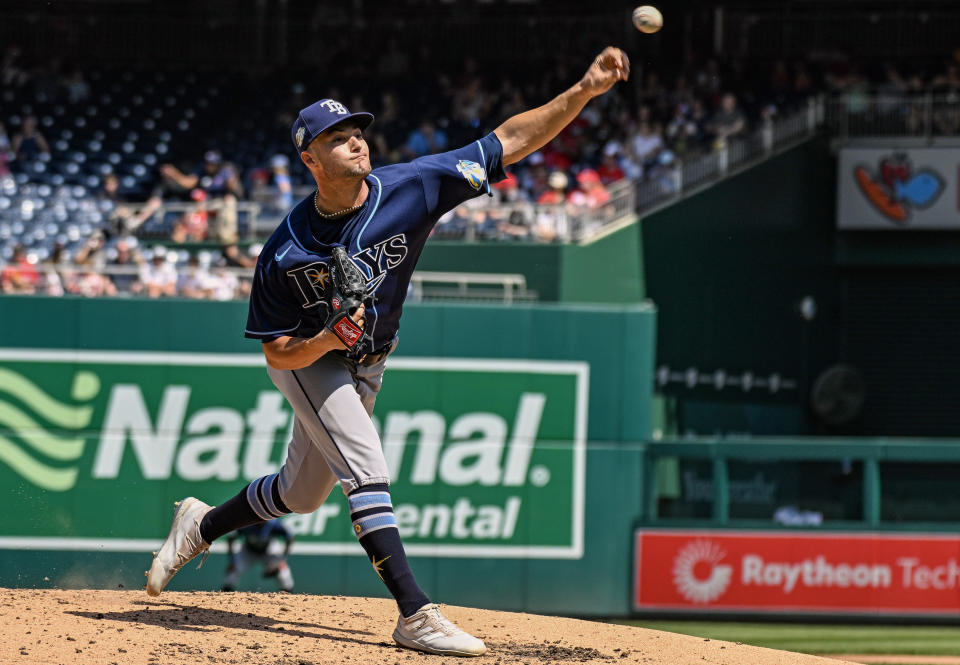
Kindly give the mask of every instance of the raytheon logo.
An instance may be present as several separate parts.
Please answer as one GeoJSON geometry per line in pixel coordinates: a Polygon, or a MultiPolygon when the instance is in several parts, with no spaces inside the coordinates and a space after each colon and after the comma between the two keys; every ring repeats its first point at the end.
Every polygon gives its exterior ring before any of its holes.
{"type": "Polygon", "coordinates": [[[717,545],[707,540],[698,540],[689,543],[678,552],[673,561],[673,581],[678,591],[686,600],[696,603],[709,603],[720,597],[727,589],[730,583],[733,571],[732,566],[720,563],[727,553],[717,545]]]}

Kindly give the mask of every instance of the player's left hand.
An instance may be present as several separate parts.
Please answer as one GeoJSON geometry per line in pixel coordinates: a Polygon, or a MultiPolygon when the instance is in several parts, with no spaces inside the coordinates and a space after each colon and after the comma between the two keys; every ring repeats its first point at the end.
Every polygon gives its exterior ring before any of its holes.
{"type": "Polygon", "coordinates": [[[594,60],[581,81],[582,88],[593,97],[603,94],[617,82],[621,80],[628,80],[630,68],[629,60],[626,54],[619,48],[608,46],[594,60]]]}

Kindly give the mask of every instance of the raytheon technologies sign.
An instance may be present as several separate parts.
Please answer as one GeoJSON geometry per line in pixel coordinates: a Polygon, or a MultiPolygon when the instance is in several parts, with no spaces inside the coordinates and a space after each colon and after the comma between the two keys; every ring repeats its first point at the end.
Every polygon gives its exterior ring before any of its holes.
{"type": "Polygon", "coordinates": [[[960,538],[920,534],[758,532],[643,530],[636,533],[634,608],[723,611],[767,610],[793,612],[947,614],[960,610],[960,538]]]}

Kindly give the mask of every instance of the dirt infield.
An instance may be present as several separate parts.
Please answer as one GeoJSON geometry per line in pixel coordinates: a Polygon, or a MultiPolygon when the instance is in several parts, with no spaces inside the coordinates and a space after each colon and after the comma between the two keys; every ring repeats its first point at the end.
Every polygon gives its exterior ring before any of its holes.
{"type": "MultiPolygon", "coordinates": [[[[394,602],[384,599],[248,593],[166,593],[154,600],[141,591],[51,590],[0,589],[0,663],[84,665],[254,663],[266,665],[327,665],[346,663],[402,665],[420,662],[454,665],[463,659],[430,656],[395,647],[390,636],[397,616],[394,602]]],[[[694,637],[602,623],[449,606],[443,609],[454,621],[485,640],[490,652],[469,662],[508,665],[614,663],[758,665],[837,665],[840,661],[694,637]]]]}

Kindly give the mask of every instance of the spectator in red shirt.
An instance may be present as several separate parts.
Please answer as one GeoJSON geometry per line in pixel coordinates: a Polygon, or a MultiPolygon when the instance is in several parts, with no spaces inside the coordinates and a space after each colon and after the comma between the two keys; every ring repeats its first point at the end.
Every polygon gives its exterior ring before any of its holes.
{"type": "Polygon", "coordinates": [[[537,199],[537,203],[541,205],[556,205],[564,203],[566,199],[566,189],[568,182],[566,174],[561,171],[553,171],[548,178],[548,183],[549,189],[541,194],[537,199]]]}
{"type": "Polygon", "coordinates": [[[604,150],[604,155],[601,163],[596,169],[601,181],[605,186],[620,180],[626,176],[618,163],[619,152],[616,145],[610,143],[604,150]]]}
{"type": "Polygon", "coordinates": [[[579,188],[570,192],[567,198],[568,202],[576,206],[580,206],[592,209],[598,209],[610,201],[610,196],[596,170],[586,169],[578,174],[577,181],[579,188]]]}
{"type": "Polygon", "coordinates": [[[564,204],[566,200],[566,190],[568,183],[568,176],[563,171],[552,171],[548,178],[549,189],[542,193],[538,198],[537,203],[543,206],[560,206],[559,208],[549,207],[539,209],[533,231],[534,238],[542,242],[552,242],[569,236],[569,222],[564,204]]]}
{"type": "Polygon", "coordinates": [[[195,207],[185,212],[183,216],[178,219],[171,234],[171,238],[174,242],[181,243],[190,241],[195,242],[203,242],[207,237],[209,222],[209,211],[207,207],[207,194],[205,190],[196,187],[190,194],[191,198],[195,203],[195,207]]]}
{"type": "Polygon", "coordinates": [[[40,281],[40,274],[27,258],[26,253],[22,245],[17,245],[14,249],[10,262],[0,273],[0,291],[9,294],[35,294],[40,281]]]}

